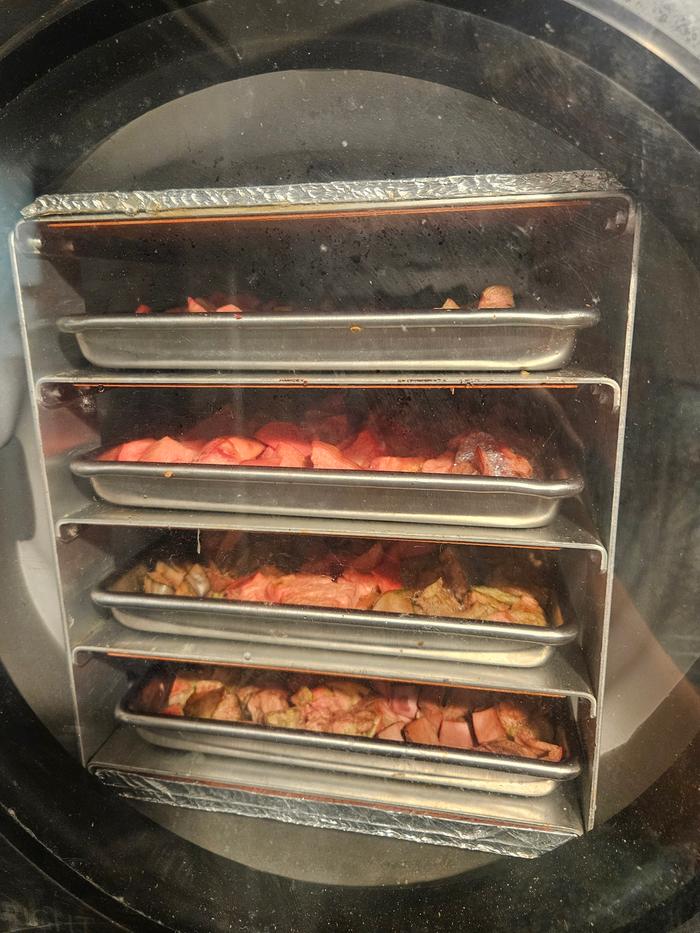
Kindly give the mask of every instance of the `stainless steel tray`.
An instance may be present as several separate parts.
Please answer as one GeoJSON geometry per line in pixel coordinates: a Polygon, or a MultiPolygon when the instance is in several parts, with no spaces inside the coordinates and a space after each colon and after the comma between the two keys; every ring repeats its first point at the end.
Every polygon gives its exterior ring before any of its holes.
{"type": "Polygon", "coordinates": [[[76,476],[88,478],[98,496],[116,505],[236,512],[437,523],[483,525],[496,527],[533,528],[544,526],[555,517],[562,499],[578,495],[584,488],[583,479],[578,475],[552,480],[520,479],[466,475],[424,474],[179,464],[135,463],[96,460],[97,450],[74,458],[70,468],[76,476]]]}
{"type": "Polygon", "coordinates": [[[552,701],[550,706],[557,719],[557,741],[563,744],[565,755],[561,762],[547,762],[536,759],[514,758],[473,751],[404,744],[375,739],[282,729],[255,724],[192,719],[134,712],[130,707],[143,685],[143,681],[135,683],[116,707],[115,714],[117,720],[134,728],[143,739],[157,746],[189,751],[223,755],[273,765],[283,763],[288,766],[347,774],[368,775],[388,779],[531,797],[544,796],[553,791],[559,782],[573,779],[581,773],[580,752],[568,701],[552,701]]]}
{"type": "Polygon", "coordinates": [[[136,577],[137,567],[126,573],[113,574],[91,593],[92,599],[98,606],[109,609],[117,621],[131,629],[184,636],[217,638],[254,643],[266,643],[393,656],[397,654],[429,660],[443,659],[522,668],[540,666],[548,660],[557,646],[571,643],[577,636],[577,626],[572,621],[564,622],[558,602],[552,598],[547,628],[494,622],[380,612],[228,601],[222,599],[164,596],[125,591],[130,577],[136,577]],[[113,589],[118,581],[125,589],[113,589]]]}
{"type": "Polygon", "coordinates": [[[116,315],[63,317],[58,322],[58,329],[75,335],[83,355],[94,365],[122,369],[217,369],[289,371],[302,370],[400,371],[409,366],[420,371],[441,370],[479,371],[552,370],[564,366],[571,358],[577,330],[596,324],[600,316],[597,309],[563,310],[492,309],[455,311],[437,310],[326,313],[308,312],[258,314],[244,311],[240,317],[232,314],[147,316],[116,315]]]}

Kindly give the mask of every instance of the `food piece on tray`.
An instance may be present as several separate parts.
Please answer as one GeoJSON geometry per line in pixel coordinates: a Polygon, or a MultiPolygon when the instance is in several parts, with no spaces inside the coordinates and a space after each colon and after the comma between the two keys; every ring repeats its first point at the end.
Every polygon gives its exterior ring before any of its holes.
{"type": "Polygon", "coordinates": [[[475,710],[472,715],[472,721],[476,738],[478,744],[486,743],[503,739],[507,737],[506,731],[496,709],[493,706],[486,709],[475,710]]]}
{"type": "Polygon", "coordinates": [[[246,721],[264,725],[351,736],[375,737],[379,739],[553,761],[562,761],[563,748],[554,742],[554,727],[535,700],[514,698],[494,700],[487,694],[467,689],[452,689],[403,683],[372,682],[350,679],[327,679],[312,675],[247,671],[242,673],[224,666],[176,669],[166,696],[161,687],[164,681],[159,676],[147,681],[141,691],[139,703],[144,712],[225,721],[246,721]]]}
{"type": "Polygon", "coordinates": [[[403,727],[403,722],[397,721],[379,732],[378,732],[376,737],[380,739],[395,741],[400,742],[404,742],[403,727]]]}
{"type": "Polygon", "coordinates": [[[121,444],[102,452],[97,458],[101,460],[107,460],[130,461],[139,460],[144,452],[157,442],[155,438],[144,438],[121,444]]]}
{"type": "MultiPolygon", "coordinates": [[[[350,609],[359,605],[361,598],[360,588],[356,583],[341,577],[335,580],[328,576],[317,574],[296,573],[277,578],[268,588],[267,593],[269,601],[286,605],[300,605],[350,609]]],[[[378,591],[376,585],[372,591],[375,595],[378,591]]]]}
{"type": "MultiPolygon", "coordinates": [[[[274,467],[470,475],[519,478],[529,478],[535,475],[534,463],[521,451],[514,448],[505,429],[497,435],[481,429],[452,434],[463,422],[462,418],[442,418],[438,423],[419,405],[373,408],[365,412],[362,424],[358,412],[345,412],[342,393],[321,400],[319,408],[306,411],[297,422],[274,420],[258,426],[254,437],[247,436],[242,428],[240,414],[230,408],[222,408],[177,439],[167,436],[159,439],[147,438],[126,442],[97,455],[103,460],[214,464],[274,467]]],[[[253,424],[259,424],[259,414],[252,419],[253,424]]]]}
{"type": "Polygon", "coordinates": [[[118,588],[133,590],[137,578],[137,589],[151,595],[225,598],[236,601],[331,608],[488,621],[544,627],[548,624],[543,606],[548,600],[548,590],[536,585],[539,600],[530,589],[522,586],[485,586],[470,582],[459,548],[403,542],[387,544],[337,540],[332,549],[326,540],[313,538],[292,540],[243,535],[239,532],[219,533],[202,532],[201,561],[157,559],[153,565],[145,567],[136,579],[126,575],[118,588]]]}
{"type": "Polygon", "coordinates": [[[436,457],[426,459],[422,464],[420,470],[424,473],[428,473],[441,474],[453,472],[454,462],[454,454],[447,452],[436,457]]]}
{"type": "Polygon", "coordinates": [[[259,456],[265,448],[265,444],[257,440],[238,436],[223,436],[215,438],[206,444],[197,455],[194,462],[210,464],[239,464],[244,461],[250,460],[259,456]]]}
{"type": "Polygon", "coordinates": [[[420,472],[424,464],[425,460],[419,457],[405,457],[381,456],[370,461],[369,470],[392,472],[410,472],[415,473],[420,472]]]}
{"type": "Polygon", "coordinates": [[[176,440],[168,436],[165,436],[151,445],[142,452],[138,458],[140,462],[149,462],[169,464],[180,463],[190,463],[194,460],[195,452],[176,440]]]}
{"type": "Polygon", "coordinates": [[[360,466],[343,454],[339,448],[329,443],[325,443],[320,441],[312,441],[310,458],[313,466],[318,469],[337,470],[359,470],[360,466]]]}
{"type": "Polygon", "coordinates": [[[425,718],[415,718],[405,726],[403,732],[406,739],[417,744],[435,746],[440,745],[438,731],[429,719],[425,718]]]}
{"type": "MultiPolygon", "coordinates": [[[[227,312],[240,313],[244,311],[259,311],[263,313],[283,313],[293,311],[295,306],[278,298],[263,299],[250,293],[244,292],[230,294],[224,291],[214,291],[205,297],[187,297],[184,304],[165,309],[166,314],[227,312]]],[[[491,285],[483,289],[478,304],[479,308],[511,308],[515,306],[512,288],[506,285],[491,285]]],[[[461,306],[451,297],[446,297],[439,310],[459,310],[461,306]]],[[[141,302],[135,310],[135,314],[147,314],[153,312],[153,307],[141,302]]]]}
{"type": "Polygon", "coordinates": [[[512,287],[505,285],[493,285],[485,288],[482,292],[479,299],[478,304],[478,309],[501,308],[515,308],[515,302],[512,287]]]}
{"type": "Polygon", "coordinates": [[[214,304],[203,298],[193,298],[188,296],[186,300],[186,310],[191,313],[209,313],[215,310],[214,304]]]}
{"type": "Polygon", "coordinates": [[[430,720],[434,727],[439,730],[443,721],[445,697],[445,689],[441,687],[421,687],[417,703],[421,716],[430,720]]]}
{"type": "Polygon", "coordinates": [[[342,449],[344,455],[364,469],[369,469],[372,461],[386,454],[386,443],[372,429],[362,429],[349,444],[342,449]]]}
{"type": "Polygon", "coordinates": [[[461,720],[443,720],[439,727],[439,741],[441,745],[459,748],[469,749],[474,747],[474,743],[469,726],[468,722],[461,720]]]}
{"type": "Polygon", "coordinates": [[[508,737],[516,743],[533,751],[538,757],[553,761],[561,761],[562,753],[561,746],[545,740],[553,738],[553,731],[550,724],[540,715],[530,714],[520,705],[508,701],[504,701],[497,704],[495,708],[508,737]]]}
{"type": "Polygon", "coordinates": [[[299,426],[290,422],[277,421],[265,424],[255,433],[255,437],[264,445],[276,449],[281,445],[286,445],[294,447],[307,458],[311,452],[311,442],[299,426]]]}
{"type": "Polygon", "coordinates": [[[419,614],[438,617],[458,618],[463,616],[464,608],[454,593],[449,590],[441,577],[431,585],[415,594],[413,601],[419,614]]]}

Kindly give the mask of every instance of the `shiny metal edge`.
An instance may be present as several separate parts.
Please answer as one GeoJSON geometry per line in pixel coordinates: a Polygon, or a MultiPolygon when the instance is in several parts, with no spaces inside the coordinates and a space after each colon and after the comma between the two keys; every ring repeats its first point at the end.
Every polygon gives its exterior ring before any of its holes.
{"type": "Polygon", "coordinates": [[[400,373],[372,372],[355,373],[315,372],[300,374],[270,370],[263,373],[237,371],[234,375],[217,373],[148,372],[104,371],[91,367],[89,369],[60,373],[38,379],[35,390],[41,395],[42,389],[55,385],[77,385],[83,387],[118,386],[160,387],[173,385],[231,387],[331,387],[358,388],[378,386],[405,387],[439,386],[472,388],[484,385],[495,387],[527,388],[574,387],[581,385],[603,386],[611,392],[613,412],[619,408],[620,387],[616,380],[600,374],[575,368],[533,373],[528,371],[465,373],[457,371],[448,373],[405,371],[400,373]]]}
{"type": "Polygon", "coordinates": [[[215,480],[233,484],[257,481],[295,485],[342,486],[360,488],[364,487],[486,493],[511,493],[555,499],[573,497],[583,492],[584,482],[580,475],[573,475],[565,479],[543,480],[468,475],[450,476],[443,474],[414,474],[359,470],[351,471],[298,468],[240,466],[99,461],[94,458],[100,453],[99,449],[79,455],[71,461],[70,468],[74,475],[89,478],[103,476],[132,477],[147,477],[151,479],[163,479],[166,484],[172,479],[196,480],[215,480]]]}
{"type": "Polygon", "coordinates": [[[408,178],[397,180],[372,180],[321,182],[271,186],[251,186],[222,188],[168,189],[160,191],[124,191],[50,194],[41,196],[20,212],[26,220],[60,216],[109,215],[157,215],[161,213],[236,208],[295,205],[334,205],[358,202],[382,203],[505,196],[541,195],[622,191],[622,186],[607,172],[582,170],[565,172],[547,172],[522,175],[494,174],[408,178]]]}
{"type": "MultiPolygon", "coordinates": [[[[267,751],[276,758],[288,756],[288,762],[292,764],[295,750],[307,751],[321,755],[334,752],[381,761],[413,762],[418,769],[421,763],[450,765],[561,781],[573,780],[581,774],[580,749],[569,705],[566,701],[551,699],[565,745],[566,759],[560,762],[548,762],[537,759],[519,758],[466,750],[406,744],[356,736],[343,736],[248,723],[185,718],[135,712],[129,708],[146,682],[155,675],[148,675],[133,684],[115,708],[115,720],[120,723],[143,730],[152,730],[162,734],[183,733],[195,738],[214,737],[235,740],[254,741],[261,755],[267,751]]],[[[410,780],[418,778],[412,771],[410,780]]]]}
{"type": "Polygon", "coordinates": [[[550,525],[542,528],[523,529],[400,522],[352,519],[332,519],[315,517],[270,515],[255,513],[236,513],[115,506],[101,500],[95,500],[57,519],[55,525],[57,537],[61,538],[84,525],[127,525],[146,528],[211,529],[275,533],[294,533],[337,536],[387,538],[465,544],[584,550],[598,561],[600,573],[605,573],[608,565],[607,549],[584,522],[585,514],[581,507],[571,519],[558,513],[550,525]]]}
{"type": "MultiPolygon", "coordinates": [[[[637,291],[639,283],[639,270],[643,213],[640,206],[634,216],[632,264],[630,273],[624,351],[623,370],[620,388],[620,399],[618,428],[613,477],[610,530],[608,539],[609,571],[606,581],[602,632],[601,636],[597,694],[602,709],[605,691],[609,636],[612,610],[613,588],[615,584],[615,560],[617,541],[617,529],[621,492],[628,398],[632,360],[637,291]]],[[[603,726],[599,724],[596,730],[596,738],[590,764],[590,784],[591,788],[585,823],[587,829],[593,829],[596,824],[596,812],[601,749],[600,732],[603,726]]]]}
{"type": "Polygon", "coordinates": [[[380,312],[362,309],[339,312],[302,311],[286,313],[266,313],[246,312],[237,317],[233,314],[212,314],[144,315],[76,315],[59,318],[56,325],[61,332],[76,334],[85,331],[108,331],[119,329],[140,331],[190,329],[227,331],[235,328],[258,327],[262,326],[280,328],[297,325],[352,324],[354,321],[385,326],[396,326],[421,324],[454,327],[545,326],[558,329],[593,327],[600,319],[600,310],[592,308],[553,310],[500,308],[487,310],[448,311],[437,309],[416,309],[380,312]]]}
{"type": "Polygon", "coordinates": [[[79,665],[90,656],[103,656],[183,663],[219,664],[269,670],[312,671],[331,676],[351,674],[356,677],[461,687],[564,698],[576,698],[586,702],[592,718],[596,717],[596,700],[580,648],[575,644],[560,646],[545,665],[537,667],[521,667],[490,665],[446,657],[431,657],[430,663],[397,650],[393,655],[387,655],[339,649],[327,650],[315,643],[302,646],[286,644],[283,639],[274,644],[212,637],[193,637],[183,634],[160,634],[126,627],[113,618],[99,619],[96,614],[94,631],[73,644],[72,654],[74,662],[79,665]]]}

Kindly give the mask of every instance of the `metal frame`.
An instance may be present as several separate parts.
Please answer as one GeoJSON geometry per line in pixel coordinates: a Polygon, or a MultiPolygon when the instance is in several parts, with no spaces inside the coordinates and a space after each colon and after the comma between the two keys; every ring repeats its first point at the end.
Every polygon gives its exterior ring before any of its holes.
{"type": "Polygon", "coordinates": [[[359,203],[399,203],[403,205],[424,201],[436,202],[462,200],[478,201],[579,194],[589,192],[621,192],[621,186],[608,172],[586,170],[582,171],[538,173],[519,175],[493,174],[402,179],[393,181],[381,180],[320,182],[273,186],[251,186],[234,188],[171,189],[160,191],[107,192],[43,195],[22,211],[24,219],[44,219],[56,217],[91,217],[95,219],[123,216],[133,217],[171,214],[217,212],[258,207],[282,210],[301,206],[346,205],[355,206],[359,203]]]}
{"type": "MultiPolygon", "coordinates": [[[[261,816],[268,800],[284,801],[284,769],[268,776],[275,787],[265,787],[238,763],[234,769],[218,757],[170,753],[135,743],[119,729],[109,738],[102,724],[82,721],[97,687],[107,699],[118,697],[123,681],[116,669],[95,660],[85,665],[84,658],[113,653],[102,641],[125,631],[124,627],[95,618],[92,638],[76,637],[91,622],[88,616],[73,617],[64,609],[66,647],[75,653],[73,695],[80,727],[89,730],[91,746],[108,739],[101,752],[92,754],[92,768],[128,794],[166,801],[179,788],[178,803],[189,807],[187,787],[199,793],[218,779],[222,785],[205,805],[235,813],[250,807],[250,793],[272,794],[271,798],[259,798],[261,816]]],[[[589,646],[594,699],[600,704],[609,621],[616,516],[638,257],[639,215],[629,200],[630,208],[625,234],[633,245],[627,306],[607,315],[605,338],[615,353],[605,374],[591,372],[591,360],[583,360],[583,368],[546,374],[511,373],[506,383],[525,387],[599,385],[612,393],[614,411],[619,409],[610,521],[602,530],[611,555],[594,535],[560,515],[548,529],[484,529],[392,522],[391,537],[430,538],[444,532],[446,540],[580,550],[599,557],[603,590],[601,618],[595,630],[598,643],[589,646]]],[[[13,236],[13,264],[38,437],[55,404],[62,419],[62,403],[46,393],[50,384],[95,386],[140,384],[261,385],[391,385],[502,386],[507,380],[492,373],[419,373],[347,375],[315,372],[306,378],[291,373],[237,374],[232,379],[206,373],[198,378],[169,374],[105,374],[83,367],[78,357],[57,350],[41,336],[55,327],[56,309],[41,305],[41,295],[27,295],[22,288],[25,264],[36,272],[38,261],[49,275],[45,287],[67,284],[42,256],[42,239],[27,240],[23,233],[21,242],[13,236]]],[[[235,515],[118,508],[89,500],[67,473],[67,456],[47,456],[43,464],[47,503],[57,530],[55,554],[59,576],[59,550],[63,557],[80,542],[80,525],[143,523],[144,527],[248,527],[264,530],[274,526],[327,534],[332,528],[322,519],[235,515]]],[[[402,208],[460,200],[484,209],[511,201],[532,203],[579,198],[584,190],[592,197],[621,197],[619,186],[597,173],[566,173],[559,175],[512,177],[465,182],[461,179],[415,180],[417,185],[389,181],[383,189],[365,186],[363,208],[372,209],[381,195],[402,208]]],[[[569,791],[550,794],[519,821],[509,798],[474,793],[459,817],[460,832],[448,837],[451,844],[528,856],[560,843],[583,829],[569,791]],[[514,827],[520,827],[513,852],[514,827]]],[[[169,191],[152,202],[130,194],[105,199],[102,195],[54,196],[39,200],[26,216],[56,219],[56,224],[106,221],[141,222],[145,218],[160,220],[190,213],[192,202],[169,191]]],[[[340,201],[308,185],[295,192],[253,190],[255,203],[242,209],[244,213],[286,216],[317,211],[324,203],[340,205],[342,210],[355,206],[346,199],[365,183],[341,186],[340,201]]],[[[590,756],[582,781],[586,825],[593,825],[599,746],[596,721],[579,713],[579,724],[590,756]]],[[[333,533],[382,536],[381,522],[331,521],[333,533]]],[[[403,810],[391,828],[378,829],[370,818],[361,830],[390,836],[405,827],[406,838],[419,838],[415,823],[403,810]]],[[[325,818],[321,802],[306,800],[292,818],[322,826],[325,818]]],[[[229,216],[242,212],[238,201],[233,206],[208,203],[198,209],[202,217],[229,216]]],[[[338,802],[337,813],[352,796],[349,785],[335,780],[326,789],[338,802]]],[[[392,808],[384,788],[375,783],[371,792],[385,822],[392,808]]],[[[269,814],[283,819],[284,803],[270,806],[269,814]]],[[[65,314],[77,307],[72,299],[64,303],[65,314]]],[[[353,828],[339,816],[338,827],[353,828]]]]}

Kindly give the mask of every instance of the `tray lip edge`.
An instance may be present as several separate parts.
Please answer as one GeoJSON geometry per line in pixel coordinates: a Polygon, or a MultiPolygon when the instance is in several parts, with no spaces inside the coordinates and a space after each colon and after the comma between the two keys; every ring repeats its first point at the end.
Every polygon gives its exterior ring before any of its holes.
{"type": "Polygon", "coordinates": [[[374,325],[397,326],[406,319],[427,326],[437,321],[446,326],[498,328],[507,326],[540,327],[559,330],[582,329],[599,323],[601,315],[600,309],[583,307],[552,310],[495,308],[491,309],[459,309],[455,311],[444,311],[440,309],[411,309],[404,311],[385,311],[310,312],[270,313],[242,312],[242,316],[213,312],[205,314],[172,314],[136,315],[132,313],[100,315],[69,315],[58,318],[56,325],[61,332],[80,335],[86,332],[109,332],[118,328],[138,331],[142,329],[155,330],[162,327],[168,332],[185,323],[188,328],[203,327],[209,330],[243,327],[317,324],[320,317],[335,325],[351,324],[356,321],[364,321],[374,325]]]}
{"type": "Polygon", "coordinates": [[[579,495],[585,487],[583,477],[576,471],[567,479],[545,480],[517,478],[378,471],[337,471],[308,468],[252,467],[204,464],[143,463],[138,461],[99,461],[94,457],[106,448],[99,447],[76,455],[70,462],[70,470],[76,476],[92,478],[102,475],[187,480],[209,480],[230,482],[258,481],[313,485],[315,479],[319,485],[374,486],[402,489],[422,488],[456,492],[497,494],[502,493],[534,496],[538,498],[561,499],[579,495]]]}

